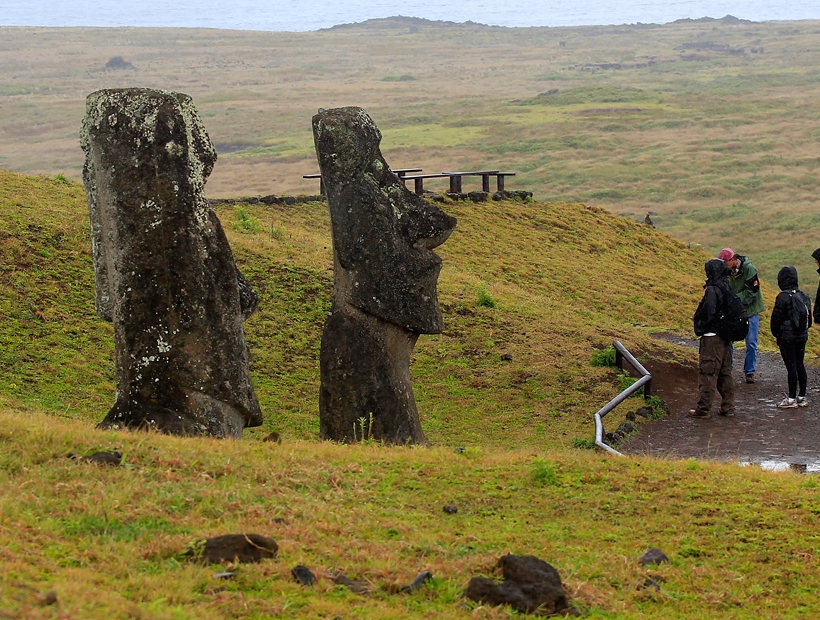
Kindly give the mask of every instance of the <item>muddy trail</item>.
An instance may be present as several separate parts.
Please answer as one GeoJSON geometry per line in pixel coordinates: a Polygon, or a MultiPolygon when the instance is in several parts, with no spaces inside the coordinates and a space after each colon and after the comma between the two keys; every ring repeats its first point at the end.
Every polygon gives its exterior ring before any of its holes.
{"type": "MultiPolygon", "coordinates": [[[[755,384],[746,384],[742,371],[745,350],[742,346],[735,348],[733,359],[736,415],[731,419],[717,415],[720,398],[716,393],[711,417],[704,419],[690,418],[687,413],[697,401],[697,369],[695,364],[688,368],[649,359],[645,365],[653,377],[651,390],[668,404],[671,413],[665,420],[642,423],[634,437],[617,449],[626,454],[642,454],[670,458],[693,458],[758,464],[767,469],[791,469],[820,473],[820,367],[807,364],[809,406],[793,409],[779,409],[775,406],[787,393],[787,374],[779,353],[759,351],[755,384]]],[[[681,346],[697,348],[697,341],[665,336],[665,340],[681,346]]],[[[607,430],[614,429],[621,419],[614,411],[603,421],[607,430]]]]}

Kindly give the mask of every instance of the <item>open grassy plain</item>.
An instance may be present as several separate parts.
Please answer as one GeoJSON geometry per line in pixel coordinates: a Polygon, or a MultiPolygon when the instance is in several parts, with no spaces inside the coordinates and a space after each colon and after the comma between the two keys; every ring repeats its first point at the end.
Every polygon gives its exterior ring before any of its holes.
{"type": "Polygon", "coordinates": [[[444,203],[443,208],[459,218],[458,229],[438,250],[445,261],[439,287],[446,332],[420,338],[411,368],[423,426],[433,449],[386,448],[371,443],[349,446],[318,442],[318,351],[323,317],[329,306],[332,259],[326,204],[221,206],[219,212],[240,267],[261,296],[260,310],[246,324],[254,380],[266,419],[265,427],[247,430],[241,442],[95,431],[114,398],[112,327],[95,316],[88,215],[82,186],[64,178],[0,173],[0,502],[0,618],[180,619],[241,618],[503,618],[509,611],[463,603],[461,595],[471,575],[488,575],[497,557],[508,552],[537,555],[557,567],[574,604],[589,618],[752,618],[813,617],[818,614],[817,515],[820,510],[820,488],[815,479],[724,464],[612,457],[585,449],[593,435],[592,413],[621,389],[615,370],[590,366],[592,352],[617,338],[644,360],[651,355],[691,365],[695,353],[651,338],[653,331],[688,331],[701,288],[704,254],[652,228],[583,203],[444,203]],[[202,567],[185,562],[179,552],[201,537],[238,532],[268,534],[280,543],[280,558],[251,566],[202,567]],[[69,451],[85,454],[117,449],[126,455],[121,468],[101,468],[64,458],[69,451]],[[373,584],[372,594],[360,596],[329,580],[336,571],[373,584]],[[642,569],[636,559],[655,544],[673,558],[670,564],[642,569]],[[394,593],[422,570],[432,571],[435,581],[415,594],[394,593]],[[321,581],[304,589],[289,574],[297,564],[309,565],[321,581]],[[282,434],[282,445],[259,441],[272,429],[282,434]],[[212,575],[236,567],[237,576],[221,581],[212,575]],[[648,577],[661,584],[661,590],[640,588],[648,577]],[[57,605],[45,605],[47,591],[56,592],[57,605]],[[238,224],[258,219],[256,233],[238,224]],[[445,516],[443,505],[456,505],[459,513],[445,516]]]}
{"type": "Polygon", "coordinates": [[[730,19],[649,25],[567,28],[500,28],[396,18],[308,33],[281,33],[179,29],[108,29],[0,28],[0,167],[16,172],[58,174],[80,179],[82,159],[77,137],[86,95],[99,88],[144,86],[183,91],[193,96],[221,155],[207,189],[212,197],[316,192],[316,182],[303,180],[301,175],[317,171],[309,120],[317,109],[356,104],[368,110],[383,132],[385,158],[395,167],[422,167],[427,171],[499,168],[518,172],[510,187],[532,190],[539,200],[585,202],[642,220],[649,211],[656,225],[676,238],[714,252],[727,245],[751,256],[765,279],[773,284],[779,266],[794,263],[805,280],[814,274],[810,252],[820,245],[818,205],[820,114],[820,21],[751,23],[730,19]],[[104,69],[115,56],[134,68],[104,69]]]}

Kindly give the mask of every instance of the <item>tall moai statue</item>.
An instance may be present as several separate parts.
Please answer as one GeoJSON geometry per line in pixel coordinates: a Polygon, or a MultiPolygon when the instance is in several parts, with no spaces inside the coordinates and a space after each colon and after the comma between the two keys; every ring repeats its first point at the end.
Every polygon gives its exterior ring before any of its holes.
{"type": "Polygon", "coordinates": [[[456,219],[409,191],[387,165],[379,149],[381,134],[372,119],[360,108],[352,107],[321,111],[313,117],[314,141],[330,210],[334,255],[334,284],[332,309],[324,325],[320,356],[320,430],[322,438],[349,442],[368,438],[396,444],[428,444],[419,420],[410,378],[410,356],[419,335],[441,333],[443,325],[437,294],[437,282],[442,260],[431,250],[446,241],[456,225],[456,219]]]}
{"type": "Polygon", "coordinates": [[[258,297],[236,266],[222,226],[203,194],[204,185],[217,155],[189,95],[164,91],[136,88],[103,90],[88,95],[80,140],[86,156],[83,175],[90,213],[98,315],[114,324],[117,387],[116,402],[99,426],[103,428],[153,428],[170,434],[240,437],[244,427],[261,425],[263,418],[250,377],[249,351],[244,338],[243,322],[257,309],[258,297]]]}

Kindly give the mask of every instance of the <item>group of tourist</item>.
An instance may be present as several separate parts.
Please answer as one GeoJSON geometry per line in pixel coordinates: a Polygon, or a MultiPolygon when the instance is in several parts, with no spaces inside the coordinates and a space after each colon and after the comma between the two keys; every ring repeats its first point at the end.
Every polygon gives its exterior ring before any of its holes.
{"type": "MultiPolygon", "coordinates": [[[[706,261],[705,268],[707,278],[703,297],[694,315],[694,333],[700,338],[699,353],[699,399],[695,408],[689,411],[689,416],[708,419],[715,390],[722,396],[718,415],[729,417],[734,416],[734,383],[732,377],[733,341],[745,340],[746,349],[743,370],[746,383],[755,383],[760,314],[765,308],[757,272],[749,258],[735,253],[731,248],[723,248],[716,259],[706,261]]],[[[813,314],[810,297],[799,289],[797,272],[794,266],[783,266],[778,275],[779,290],[771,316],[770,329],[776,340],[788,374],[788,395],[775,406],[779,408],[792,408],[809,406],[806,391],[807,375],[804,363],[805,348],[813,318],[815,323],[820,322],[820,304],[815,304],[813,314]]],[[[820,247],[812,254],[820,274],[820,247]]],[[[816,299],[820,299],[819,284],[816,299]]]]}

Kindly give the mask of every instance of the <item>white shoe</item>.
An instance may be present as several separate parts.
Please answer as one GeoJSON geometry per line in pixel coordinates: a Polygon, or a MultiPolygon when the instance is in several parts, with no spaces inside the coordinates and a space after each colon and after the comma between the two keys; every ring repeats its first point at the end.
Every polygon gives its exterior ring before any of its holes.
{"type": "Polygon", "coordinates": [[[798,396],[797,399],[797,405],[800,407],[807,407],[808,405],[808,399],[805,397],[798,396]]]}
{"type": "Polygon", "coordinates": [[[786,397],[781,402],[777,404],[777,408],[797,408],[798,404],[797,400],[792,398],[786,397]]]}

